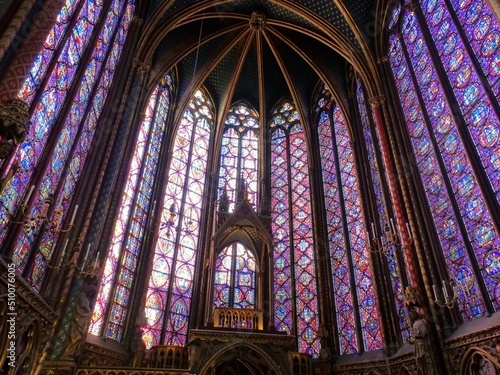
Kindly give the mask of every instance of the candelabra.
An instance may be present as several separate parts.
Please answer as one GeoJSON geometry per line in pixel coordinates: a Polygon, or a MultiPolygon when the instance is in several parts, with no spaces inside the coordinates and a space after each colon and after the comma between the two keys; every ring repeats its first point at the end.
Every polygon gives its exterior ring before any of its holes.
{"type": "Polygon", "coordinates": [[[94,258],[88,262],[87,263],[88,256],[92,247],[92,243],[89,243],[84,257],[83,260],[81,268],[80,269],[77,265],[77,270],[81,275],[86,276],[91,276],[95,274],[97,269],[99,268],[99,260],[100,252],[98,251],[94,258]]]}
{"type": "MultiPolygon", "coordinates": [[[[166,234],[167,238],[170,238],[171,234],[171,230],[172,232],[174,227],[176,217],[177,217],[176,207],[175,203],[172,203],[169,209],[168,214],[168,219],[160,224],[160,228],[158,229],[162,230],[167,229],[166,234]]],[[[156,200],[153,205],[152,214],[153,218],[149,226],[149,231],[151,232],[155,232],[154,212],[156,207],[156,200]]]]}
{"type": "Polygon", "coordinates": [[[66,239],[63,249],[59,258],[59,262],[57,266],[50,266],[50,259],[47,259],[48,267],[59,271],[72,265],[73,265],[78,273],[84,276],[91,276],[95,274],[98,268],[99,264],[99,258],[100,252],[97,252],[96,256],[88,263],[87,259],[92,246],[92,242],[88,245],[82,264],[79,268],[78,263],[78,259],[80,252],[80,247],[77,245],[76,249],[73,254],[71,258],[65,263],[63,263],[67,248],[68,247],[69,239],[66,239]]]}
{"type": "MultiPolygon", "coordinates": [[[[13,224],[19,224],[34,229],[43,223],[48,223],[51,228],[53,229],[56,234],[69,232],[74,226],[74,222],[78,209],[78,205],[75,206],[70,222],[66,228],[62,229],[57,229],[57,225],[56,220],[48,221],[48,215],[50,208],[54,202],[54,197],[50,194],[45,199],[43,208],[39,214],[32,216],[26,213],[28,207],[28,203],[34,190],[35,186],[32,185],[18,211],[21,217],[20,220],[16,219],[17,214],[10,212],[10,208],[1,201],[0,202],[7,212],[7,215],[13,224]]],[[[62,216],[62,210],[60,209],[53,212],[52,216],[56,218],[62,216]]]]}
{"type": "Polygon", "coordinates": [[[438,296],[438,287],[433,284],[434,301],[438,306],[442,307],[446,307],[449,309],[453,308],[458,298],[458,294],[456,288],[456,282],[452,280],[449,283],[452,290],[452,294],[449,293],[448,288],[445,281],[442,279],[442,286],[441,290],[445,301],[441,301],[438,296]]]}
{"type": "MultiPolygon", "coordinates": [[[[384,229],[384,236],[377,237],[375,230],[374,222],[371,223],[372,243],[375,245],[369,248],[371,252],[375,252],[382,253],[385,257],[390,253],[391,247],[397,248],[402,245],[392,218],[391,217],[390,221],[390,226],[385,222],[384,229]]],[[[408,223],[406,223],[406,227],[408,236],[408,244],[403,244],[404,246],[412,243],[413,239],[411,233],[408,223]]]]}

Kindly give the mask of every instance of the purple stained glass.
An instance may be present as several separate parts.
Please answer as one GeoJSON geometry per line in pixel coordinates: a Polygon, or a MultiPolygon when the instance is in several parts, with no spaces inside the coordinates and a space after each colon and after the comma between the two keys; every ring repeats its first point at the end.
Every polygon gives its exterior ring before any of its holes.
{"type": "Polygon", "coordinates": [[[275,325],[278,329],[289,333],[296,332],[299,351],[318,357],[320,346],[318,334],[319,328],[316,282],[316,275],[311,216],[309,177],[305,136],[299,122],[300,117],[292,102],[283,101],[274,112],[270,124],[271,128],[275,128],[272,135],[271,156],[272,169],[271,185],[272,227],[276,244],[274,251],[274,261],[275,325]],[[293,320],[294,308],[297,314],[293,320]]]}
{"type": "Polygon", "coordinates": [[[111,244],[105,265],[103,277],[89,328],[89,332],[96,335],[100,334],[106,324],[106,337],[119,341],[122,335],[124,321],[128,307],[128,298],[134,277],[140,248],[145,229],[145,221],[148,209],[152,206],[150,200],[159,153],[158,143],[161,144],[170,104],[171,86],[165,86],[161,88],[157,87],[149,100],[144,121],[141,126],[131,162],[127,180],[122,197],[121,208],[116,221],[111,244]],[[109,310],[112,317],[114,311],[121,311],[120,319],[111,319],[105,323],[103,315],[109,310]],[[141,165],[148,165],[145,169],[141,170],[141,165]]]}
{"type": "Polygon", "coordinates": [[[54,56],[56,50],[64,39],[63,36],[69,25],[74,12],[81,2],[82,1],[67,0],[60,12],[45,42],[42,50],[35,60],[25,81],[21,90],[18,95],[18,99],[20,99],[31,105],[37,90],[46,74],[49,65],[54,56]]]}
{"type": "Polygon", "coordinates": [[[219,199],[224,190],[227,194],[229,199],[229,212],[233,211],[236,201],[237,195],[237,191],[241,183],[241,178],[244,181],[248,195],[248,199],[251,205],[256,209],[257,199],[257,189],[258,183],[257,179],[258,169],[259,136],[258,135],[259,121],[257,113],[246,104],[242,102],[231,107],[226,118],[225,129],[221,147],[219,179],[219,199]]]}
{"type": "MultiPolygon", "coordinates": [[[[473,221],[467,219],[467,206],[472,199],[477,207],[485,207],[478,185],[472,177],[472,170],[468,162],[460,158],[465,152],[451,115],[451,110],[447,105],[432,64],[427,64],[426,69],[419,69],[417,62],[425,56],[427,61],[431,61],[428,51],[413,13],[406,10],[403,20],[403,32],[405,47],[395,36],[391,36],[389,43],[389,56],[394,74],[398,77],[409,76],[409,66],[414,70],[418,85],[422,92],[432,83],[435,94],[432,98],[423,95],[425,108],[419,108],[419,102],[409,97],[417,92],[417,86],[413,84],[399,91],[400,98],[407,115],[407,123],[416,155],[429,202],[451,277],[456,278],[464,268],[471,269],[470,260],[466,252],[460,249],[464,242],[460,231],[456,230],[459,220],[465,225],[469,241],[474,248],[475,258],[479,265],[483,264],[488,248],[498,242],[496,235],[485,247],[477,236],[481,231],[473,221]],[[450,205],[443,203],[442,196],[450,193],[442,186],[434,184],[436,180],[445,180],[441,173],[446,173],[452,182],[453,193],[461,213],[461,217],[456,217],[450,205]],[[422,138],[430,139],[429,131],[433,132],[439,149],[445,170],[440,171],[437,156],[432,149],[421,150],[422,138]],[[414,109],[427,114],[429,119],[425,129],[410,114],[414,109]],[[409,64],[400,57],[404,55],[402,48],[406,48],[411,59],[409,64]],[[455,254],[463,254],[459,258],[455,254]]],[[[481,300],[476,279],[470,284],[469,279],[461,278],[469,281],[459,284],[459,305],[464,318],[471,319],[484,314],[484,306],[481,300]]],[[[482,271],[482,277],[495,305],[498,306],[498,300],[494,299],[497,281],[486,273],[482,271]]],[[[444,7],[442,14],[435,14],[432,22],[438,24],[445,16],[444,7]]],[[[492,222],[486,209],[481,209],[483,222],[492,222]]],[[[452,40],[454,36],[450,35],[447,39],[452,40]]],[[[398,78],[395,83],[399,85],[400,80],[398,78]]]]}
{"type": "Polygon", "coordinates": [[[363,339],[365,350],[370,351],[382,348],[382,340],[378,312],[375,303],[375,297],[373,285],[373,278],[365,234],[366,230],[363,224],[362,209],[359,190],[354,165],[354,156],[350,146],[350,140],[346,124],[339,108],[336,105],[333,109],[333,125],[339,158],[342,162],[340,172],[343,194],[347,208],[346,213],[347,226],[352,229],[349,233],[349,238],[352,254],[354,274],[356,281],[356,288],[363,339]]]}
{"type": "Polygon", "coordinates": [[[318,128],[319,141],[322,158],[321,157],[323,180],[325,195],[325,207],[327,216],[330,256],[336,312],[336,320],[339,333],[340,353],[345,354],[358,353],[358,348],[356,331],[354,319],[354,307],[353,303],[352,290],[349,279],[349,264],[347,254],[344,250],[346,247],[340,212],[341,208],[340,195],[335,163],[335,158],[332,146],[332,133],[331,124],[328,112],[329,107],[320,113],[318,128]]]}
{"type": "MultiPolygon", "coordinates": [[[[465,1],[451,0],[450,3],[461,24],[457,27],[462,29],[468,39],[468,42],[475,56],[478,60],[481,69],[493,91],[498,101],[500,97],[500,56],[499,52],[500,44],[500,23],[497,17],[492,10],[489,1],[485,0],[471,1],[465,1]]],[[[426,15],[430,12],[437,6],[442,4],[439,2],[425,1],[422,8],[426,15]]]]}
{"type": "MultiPolygon", "coordinates": [[[[385,220],[386,210],[381,184],[382,175],[378,172],[375,150],[378,143],[376,137],[376,133],[372,132],[369,121],[365,98],[364,97],[363,88],[361,80],[357,78],[357,89],[356,93],[358,105],[365,141],[371,174],[372,183],[374,190],[381,229],[390,224],[385,220]]],[[[398,266],[395,254],[396,249],[392,245],[386,258],[390,275],[391,283],[393,290],[397,312],[399,319],[400,330],[404,341],[407,341],[410,335],[409,328],[409,321],[407,309],[406,309],[401,277],[401,272],[406,272],[398,266]]],[[[409,80],[401,84],[404,85],[409,85],[409,80]]]]}
{"type": "Polygon", "coordinates": [[[178,129],[174,142],[169,173],[163,201],[160,207],[160,223],[154,257],[153,267],[146,296],[145,312],[147,324],[143,329],[143,339],[147,347],[163,344],[185,345],[187,337],[187,326],[190,310],[201,214],[202,200],[205,185],[206,167],[213,115],[211,103],[202,91],[197,91],[185,112],[178,129]]]}
{"type": "MultiPolygon", "coordinates": [[[[47,169],[41,182],[39,193],[35,196],[34,205],[43,206],[48,196],[55,195],[58,182],[64,178],[72,180],[65,184],[63,194],[59,193],[55,203],[55,209],[52,213],[51,221],[53,225],[45,234],[40,247],[47,253],[37,261],[27,278],[36,289],[40,288],[47,265],[47,261],[51,256],[51,250],[57,238],[57,232],[61,225],[64,217],[63,212],[67,212],[79,173],[84,164],[86,158],[89,145],[95,130],[96,121],[92,121],[92,117],[84,118],[85,109],[102,102],[105,98],[99,86],[95,91],[96,95],[91,103],[90,101],[91,91],[98,82],[100,71],[105,72],[101,69],[104,64],[103,54],[107,53],[107,48],[95,48],[89,64],[82,79],[82,83],[75,97],[74,104],[71,108],[47,169]],[[68,159],[71,152],[74,156],[71,161],[72,168],[66,169],[63,161],[68,159]]],[[[115,12],[108,12],[104,27],[101,31],[97,45],[109,46],[113,31],[118,24],[120,14],[115,12]]],[[[113,5],[117,12],[121,11],[124,4],[120,1],[115,1],[113,5]]],[[[113,70],[117,62],[110,59],[108,63],[108,68],[113,70]]],[[[124,26],[128,28],[128,21],[125,20],[124,26]]],[[[32,230],[37,231],[39,227],[32,227],[32,230]]]]}
{"type": "Polygon", "coordinates": [[[288,206],[288,192],[289,188],[288,179],[288,169],[287,142],[286,135],[280,128],[273,133],[272,142],[271,162],[273,166],[271,179],[272,185],[271,190],[272,230],[276,244],[274,251],[274,263],[275,325],[278,330],[285,331],[291,334],[292,328],[292,291],[290,242],[289,231],[290,223],[288,206]]]}
{"type": "MultiPolygon", "coordinates": [[[[458,15],[463,22],[457,26],[454,22],[448,8],[443,0],[425,0],[422,4],[422,9],[432,36],[460,109],[464,121],[477,149],[477,154],[481,160],[492,187],[495,193],[500,192],[500,175],[495,166],[490,163],[492,155],[496,153],[500,143],[498,136],[500,118],[496,114],[493,108],[493,103],[490,99],[484,87],[479,74],[484,73],[488,79],[489,83],[496,93],[496,105],[500,104],[500,71],[495,75],[490,74],[490,67],[496,66],[500,68],[500,34],[498,21],[489,8],[486,1],[477,1],[468,6],[457,1],[452,2],[458,15]],[[461,28],[469,38],[470,45],[484,71],[478,72],[460,36],[461,28]],[[480,50],[486,46],[491,46],[491,50],[484,54],[480,50]]],[[[421,57],[428,56],[423,53],[421,57]]]]}
{"type": "MultiPolygon", "coordinates": [[[[7,232],[6,228],[9,222],[8,215],[5,215],[5,207],[10,207],[11,211],[17,209],[21,198],[27,189],[32,174],[45,148],[47,139],[63,105],[68,92],[75,77],[76,69],[81,60],[80,54],[71,52],[75,48],[81,51],[85,50],[96,25],[90,21],[98,18],[103,5],[93,0],[88,0],[81,9],[74,27],[75,32],[71,33],[62,46],[62,50],[58,60],[51,72],[47,73],[46,82],[39,100],[32,110],[32,115],[30,119],[32,125],[29,130],[26,140],[18,149],[18,159],[22,160],[20,169],[5,189],[0,207],[1,216],[0,223],[0,240],[3,240],[7,232]]],[[[23,252],[19,252],[14,255],[14,263],[25,265],[25,260],[15,258],[23,252]]],[[[35,205],[42,204],[49,192],[41,190],[42,202],[35,205]]],[[[43,49],[42,55],[47,51],[43,49]]],[[[28,80],[32,78],[30,73],[28,80]]],[[[17,270],[21,272],[22,268],[17,270]]]]}
{"type": "MultiPolygon", "coordinates": [[[[381,348],[382,344],[380,326],[378,321],[373,288],[370,287],[373,283],[366,241],[364,237],[365,230],[362,224],[361,205],[354,166],[353,156],[349,143],[349,137],[344,119],[338,107],[329,105],[324,107],[319,114],[318,130],[326,208],[331,262],[337,321],[341,354],[348,354],[360,351],[354,316],[358,313],[361,323],[361,333],[364,345],[364,350],[373,350],[381,348]],[[342,209],[343,205],[346,213],[345,218],[348,222],[348,227],[354,229],[345,237],[342,209]],[[357,279],[356,285],[352,286],[350,280],[353,275],[357,279]],[[333,125],[330,120],[329,111],[332,111],[333,125]],[[350,244],[351,250],[350,256],[346,251],[350,244]],[[354,300],[356,297],[359,310],[355,307],[354,300]],[[351,268],[355,274],[350,275],[351,268]]],[[[331,99],[328,89],[324,86],[321,98],[331,103],[331,99]]]]}
{"type": "Polygon", "coordinates": [[[255,298],[256,264],[254,255],[244,246],[238,242],[227,247],[220,252],[216,260],[215,278],[214,285],[214,307],[224,307],[244,309],[255,309],[255,298]]]}

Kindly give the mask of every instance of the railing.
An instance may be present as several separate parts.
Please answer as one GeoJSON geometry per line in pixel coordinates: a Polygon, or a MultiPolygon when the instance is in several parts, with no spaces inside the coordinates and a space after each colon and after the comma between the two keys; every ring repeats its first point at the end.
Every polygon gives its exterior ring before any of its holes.
{"type": "Polygon", "coordinates": [[[214,327],[233,328],[237,329],[258,330],[263,330],[263,312],[258,310],[248,309],[217,308],[214,309],[214,327]]]}
{"type": "Polygon", "coordinates": [[[148,368],[175,369],[188,369],[188,355],[187,348],[179,346],[167,345],[163,345],[161,346],[155,346],[150,349],[149,357],[148,361],[148,368]]]}
{"type": "Polygon", "coordinates": [[[293,369],[292,375],[314,375],[314,366],[312,361],[312,357],[308,354],[300,353],[291,353],[293,369]]]}

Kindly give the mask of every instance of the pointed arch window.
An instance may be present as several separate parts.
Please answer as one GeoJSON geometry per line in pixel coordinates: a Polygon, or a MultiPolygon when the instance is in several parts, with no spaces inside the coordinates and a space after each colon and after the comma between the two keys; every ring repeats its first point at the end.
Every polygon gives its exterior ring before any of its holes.
{"type": "MultiPolygon", "coordinates": [[[[63,223],[68,224],[76,208],[71,205],[72,197],[86,161],[97,130],[100,116],[108,94],[134,12],[134,1],[114,0],[104,2],[92,0],[68,1],[62,9],[18,96],[22,100],[30,105],[31,125],[25,141],[17,150],[15,157],[20,163],[20,168],[2,194],[0,208],[0,242],[4,241],[9,232],[10,221],[8,212],[16,212],[22,203],[27,205],[26,214],[33,219],[16,238],[13,259],[17,272],[22,273],[36,290],[40,290],[63,223]],[[47,226],[38,216],[47,213],[47,226]],[[43,172],[34,174],[35,169],[43,172]]],[[[11,225],[11,231],[17,230],[11,225]]]]}
{"type": "Polygon", "coordinates": [[[256,263],[254,253],[241,243],[234,243],[223,249],[218,255],[216,260],[214,286],[214,307],[234,308],[243,309],[255,309],[256,275],[256,263]]]}
{"type": "Polygon", "coordinates": [[[240,102],[231,107],[226,118],[224,134],[222,138],[219,179],[219,200],[223,194],[227,193],[229,201],[229,211],[231,212],[234,208],[240,186],[245,185],[246,190],[250,204],[255,208],[257,203],[259,136],[259,118],[257,112],[244,102],[240,102]]]}
{"type": "Polygon", "coordinates": [[[417,163],[450,279],[457,282],[459,308],[464,319],[473,319],[500,307],[500,296],[498,292],[500,269],[498,260],[500,241],[493,224],[495,217],[489,210],[498,212],[500,197],[500,158],[499,119],[500,110],[497,98],[493,94],[498,88],[497,54],[493,53],[494,40],[498,43],[499,24],[485,1],[464,2],[422,1],[422,20],[409,6],[394,7],[392,18],[400,21],[394,24],[389,35],[388,55],[417,163]],[[396,35],[400,28],[402,37],[396,35]]]}
{"type": "Polygon", "coordinates": [[[273,109],[270,125],[271,147],[271,190],[272,230],[276,244],[273,251],[274,265],[274,296],[275,326],[279,330],[297,335],[299,351],[318,357],[320,346],[318,334],[319,326],[315,256],[313,242],[312,217],[306,141],[299,114],[293,103],[285,99],[273,109]]]}
{"type": "Polygon", "coordinates": [[[172,158],[168,173],[168,178],[163,194],[160,213],[160,221],[153,258],[152,270],[146,295],[145,312],[147,323],[143,328],[143,340],[148,348],[155,345],[185,345],[187,337],[198,245],[207,165],[214,115],[213,105],[205,92],[198,90],[190,102],[178,127],[173,145],[172,158]]]}
{"type": "Polygon", "coordinates": [[[146,229],[146,219],[150,208],[156,204],[151,203],[153,188],[155,182],[161,147],[169,113],[173,88],[172,74],[167,74],[151,95],[145,113],[145,118],[140,127],[132,156],[119,210],[105,264],[100,286],[89,327],[89,333],[120,341],[123,333],[132,287],[135,277],[140,252],[146,229]]]}
{"type": "Polygon", "coordinates": [[[330,256],[337,321],[337,331],[339,332],[340,354],[347,354],[380,349],[382,345],[380,322],[375,300],[375,291],[366,235],[366,230],[363,219],[361,196],[355,168],[354,154],[350,142],[350,137],[345,120],[338,106],[328,98],[328,93],[324,91],[318,107],[324,107],[319,111],[318,131],[320,150],[329,242],[330,246],[330,256]],[[363,347],[358,346],[361,341],[363,347]]]}
{"type": "MultiPolygon", "coordinates": [[[[391,225],[387,217],[387,206],[384,199],[382,188],[382,180],[386,178],[383,172],[383,168],[379,168],[378,164],[377,155],[381,155],[376,128],[372,124],[369,115],[362,80],[356,75],[356,95],[361,123],[363,132],[371,179],[370,184],[373,188],[377,209],[380,228],[387,228],[391,225]]],[[[384,259],[387,263],[390,278],[398,316],[399,318],[399,326],[403,341],[407,341],[410,335],[408,312],[405,303],[403,279],[407,279],[406,271],[402,263],[404,260],[399,257],[398,250],[394,245],[387,243],[385,245],[388,250],[387,254],[384,259]]]]}

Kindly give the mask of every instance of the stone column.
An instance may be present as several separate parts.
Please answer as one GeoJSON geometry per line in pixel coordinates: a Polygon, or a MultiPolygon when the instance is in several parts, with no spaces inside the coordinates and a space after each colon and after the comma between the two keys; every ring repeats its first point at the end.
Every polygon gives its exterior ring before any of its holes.
{"type": "Polygon", "coordinates": [[[403,200],[398,185],[397,176],[391,155],[390,145],[387,137],[382,110],[382,106],[386,97],[376,97],[369,100],[373,113],[377,130],[379,137],[381,150],[387,177],[393,205],[397,227],[399,231],[403,253],[406,261],[408,275],[411,288],[416,292],[415,300],[422,301],[423,294],[418,272],[419,266],[418,261],[412,251],[412,240],[406,228],[403,200]]]}

